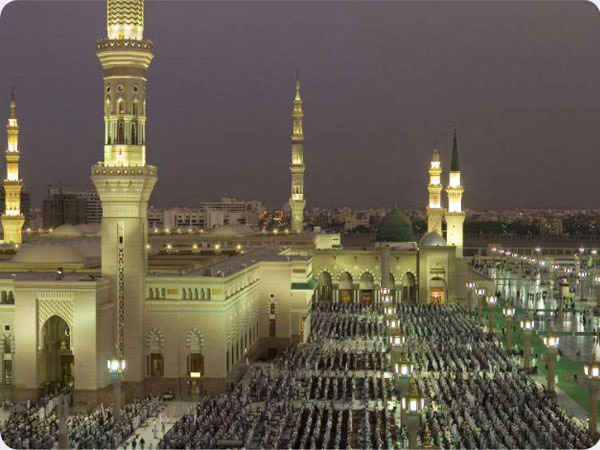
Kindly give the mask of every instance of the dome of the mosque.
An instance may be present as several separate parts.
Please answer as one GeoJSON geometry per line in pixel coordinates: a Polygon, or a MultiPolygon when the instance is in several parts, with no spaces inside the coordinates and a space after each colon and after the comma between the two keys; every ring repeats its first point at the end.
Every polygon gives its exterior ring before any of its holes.
{"type": "Polygon", "coordinates": [[[53,237],[68,238],[74,238],[83,236],[83,232],[78,226],[69,224],[64,224],[54,228],[52,235],[53,237]]]}
{"type": "Polygon", "coordinates": [[[101,258],[101,241],[99,238],[95,238],[85,237],[87,238],[75,239],[67,244],[77,248],[84,257],[88,259],[101,258]]]}
{"type": "Polygon", "coordinates": [[[86,257],[76,247],[63,243],[59,244],[55,243],[45,243],[43,244],[38,244],[26,245],[14,255],[11,261],[16,263],[39,264],[55,264],[78,263],[86,263],[86,257]]]}
{"type": "Polygon", "coordinates": [[[381,242],[415,242],[416,240],[411,221],[407,216],[401,213],[398,209],[394,209],[381,220],[379,224],[376,237],[376,241],[381,242]]]}
{"type": "Polygon", "coordinates": [[[422,247],[432,247],[447,246],[447,244],[443,237],[433,230],[432,232],[425,234],[422,238],[419,244],[422,247]]]}
{"type": "Polygon", "coordinates": [[[238,237],[246,235],[252,233],[253,231],[249,226],[240,224],[230,224],[213,228],[207,232],[208,235],[218,237],[238,237]]]}
{"type": "Polygon", "coordinates": [[[88,223],[86,224],[81,224],[77,225],[77,227],[82,233],[83,234],[87,236],[97,236],[101,235],[99,234],[101,230],[101,224],[97,223],[88,223]]]}

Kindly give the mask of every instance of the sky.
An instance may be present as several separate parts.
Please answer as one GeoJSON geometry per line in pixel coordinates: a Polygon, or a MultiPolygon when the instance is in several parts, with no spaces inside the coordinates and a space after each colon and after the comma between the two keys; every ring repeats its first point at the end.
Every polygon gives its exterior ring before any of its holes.
{"type": "MultiPolygon", "coordinates": [[[[453,127],[457,128],[465,208],[555,207],[600,208],[600,88],[600,14],[594,4],[576,1],[516,2],[372,2],[178,1],[146,1],[144,36],[154,42],[155,57],[148,72],[147,103],[147,151],[149,163],[158,166],[159,179],[150,202],[157,206],[190,206],[227,196],[279,205],[287,201],[290,192],[291,114],[296,69],[300,74],[305,113],[305,194],[308,206],[336,206],[422,208],[427,202],[427,166],[437,139],[447,182],[453,127]]],[[[0,123],[6,123],[11,85],[16,88],[20,129],[21,171],[34,205],[41,205],[47,183],[90,185],[90,166],[103,158],[103,85],[101,68],[95,53],[95,41],[106,36],[105,1],[35,1],[9,2],[0,15],[0,123]]],[[[0,141],[5,148],[5,128],[0,126],[0,141]]]]}

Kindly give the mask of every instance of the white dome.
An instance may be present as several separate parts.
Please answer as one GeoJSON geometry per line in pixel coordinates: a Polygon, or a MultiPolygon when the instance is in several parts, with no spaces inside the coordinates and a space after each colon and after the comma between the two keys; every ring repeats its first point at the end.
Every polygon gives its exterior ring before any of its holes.
{"type": "Polygon", "coordinates": [[[55,243],[53,244],[45,243],[41,244],[24,245],[21,250],[16,253],[11,260],[11,262],[19,263],[38,264],[54,264],[77,263],[85,263],[87,258],[75,247],[69,244],[62,243],[60,244],[55,243]]]}
{"type": "Polygon", "coordinates": [[[101,258],[101,240],[98,238],[82,238],[80,239],[76,239],[71,241],[67,244],[74,247],[81,252],[82,255],[86,258],[101,258]]]}
{"type": "Polygon", "coordinates": [[[211,236],[226,237],[237,237],[250,234],[254,231],[246,225],[238,224],[232,224],[230,225],[225,225],[214,228],[208,231],[207,234],[211,236]]]}
{"type": "Polygon", "coordinates": [[[421,240],[419,245],[422,247],[432,247],[447,246],[447,244],[443,237],[437,233],[437,232],[433,231],[423,236],[421,240]]]}
{"type": "Polygon", "coordinates": [[[77,226],[68,224],[64,224],[54,228],[52,235],[53,237],[72,238],[79,237],[83,236],[83,231],[77,226]]]}
{"type": "Polygon", "coordinates": [[[90,235],[95,236],[99,235],[99,233],[101,229],[101,224],[91,223],[89,224],[81,224],[77,225],[77,227],[85,236],[90,235]]]}

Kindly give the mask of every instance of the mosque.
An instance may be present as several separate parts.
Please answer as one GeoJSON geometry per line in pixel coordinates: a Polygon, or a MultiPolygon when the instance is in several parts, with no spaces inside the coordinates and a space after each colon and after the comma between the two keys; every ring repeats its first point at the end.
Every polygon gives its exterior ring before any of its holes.
{"type": "Polygon", "coordinates": [[[448,209],[443,208],[442,167],[438,150],[434,150],[429,169],[428,232],[417,242],[410,220],[395,209],[380,222],[376,243],[366,248],[343,248],[339,234],[304,233],[304,159],[303,106],[297,77],[292,114],[291,196],[289,201],[295,241],[286,246],[267,246],[229,256],[217,255],[199,264],[177,264],[176,257],[170,267],[149,271],[147,208],[159,171],[149,163],[146,145],[146,72],[153,58],[153,43],[144,38],[144,0],[107,0],[107,38],[97,41],[97,55],[103,70],[103,96],[105,128],[103,161],[91,166],[91,177],[102,201],[103,215],[101,230],[67,225],[57,228],[52,239],[22,244],[23,217],[18,203],[23,182],[19,177],[18,122],[15,95],[11,97],[7,133],[6,213],[2,217],[5,244],[14,244],[19,249],[12,257],[0,260],[0,313],[2,364],[0,372],[3,396],[19,401],[37,398],[49,383],[73,384],[75,402],[112,403],[111,379],[105,362],[115,354],[127,361],[122,388],[127,399],[149,392],[187,392],[199,379],[206,391],[222,392],[248,361],[308,338],[311,309],[314,301],[353,302],[380,302],[380,287],[387,287],[400,303],[466,303],[466,281],[490,282],[483,276],[470,270],[462,256],[464,212],[461,205],[463,190],[455,133],[447,193],[448,209]]]}

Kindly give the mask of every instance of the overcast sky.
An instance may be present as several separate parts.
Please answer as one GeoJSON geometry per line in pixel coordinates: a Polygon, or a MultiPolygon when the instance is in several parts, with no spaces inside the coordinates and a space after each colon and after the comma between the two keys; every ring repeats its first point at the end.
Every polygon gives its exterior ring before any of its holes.
{"type": "MultiPolygon", "coordinates": [[[[597,8],[588,2],[180,2],[171,0],[146,2],[145,37],[154,42],[155,57],[148,73],[147,153],[150,163],[158,166],[159,178],[150,203],[157,205],[195,205],[200,201],[232,196],[278,205],[289,198],[290,133],[295,71],[300,70],[305,111],[305,193],[308,205],[333,205],[423,207],[426,203],[427,164],[437,139],[445,171],[449,166],[453,126],[457,126],[466,208],[495,208],[519,206],[600,207],[600,89],[600,18],[597,8]]],[[[95,40],[106,35],[105,1],[57,1],[11,2],[0,16],[0,121],[6,122],[11,84],[17,89],[22,175],[36,205],[42,204],[46,183],[89,184],[90,166],[103,156],[103,85],[101,68],[95,54],[95,40]]],[[[5,148],[5,127],[0,128],[0,140],[5,148]]]]}

